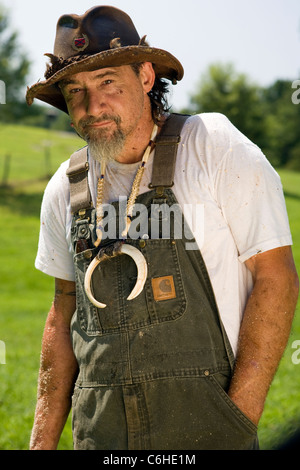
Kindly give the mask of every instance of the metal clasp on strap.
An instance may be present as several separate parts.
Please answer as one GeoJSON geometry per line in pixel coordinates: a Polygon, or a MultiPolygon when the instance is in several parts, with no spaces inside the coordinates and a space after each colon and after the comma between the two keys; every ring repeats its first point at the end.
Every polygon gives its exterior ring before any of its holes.
{"type": "Polygon", "coordinates": [[[69,168],[68,169],[66,173],[69,178],[73,177],[86,172],[89,171],[89,163],[86,161],[84,164],[80,163],[69,168]]]}

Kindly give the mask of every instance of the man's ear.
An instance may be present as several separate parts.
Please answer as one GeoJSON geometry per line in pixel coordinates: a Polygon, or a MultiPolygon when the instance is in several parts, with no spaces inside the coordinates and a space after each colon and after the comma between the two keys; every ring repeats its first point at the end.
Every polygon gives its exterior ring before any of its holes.
{"type": "Polygon", "coordinates": [[[155,74],[152,63],[150,62],[146,62],[142,64],[140,71],[140,75],[145,92],[147,94],[151,91],[154,85],[155,79],[155,74]]]}

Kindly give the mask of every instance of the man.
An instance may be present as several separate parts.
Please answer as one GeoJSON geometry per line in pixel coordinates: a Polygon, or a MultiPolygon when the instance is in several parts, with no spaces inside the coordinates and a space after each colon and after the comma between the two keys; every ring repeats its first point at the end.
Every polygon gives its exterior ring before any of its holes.
{"type": "Polygon", "coordinates": [[[37,406],[31,441],[31,449],[55,449],[72,404],[74,449],[257,449],[257,428],[269,387],[287,342],[298,295],[298,281],[291,250],[291,237],[279,178],[260,151],[222,115],[210,114],[188,117],[168,116],[164,104],[165,78],[175,83],[183,77],[182,65],[168,52],[149,47],[138,35],[130,18],[123,12],[111,7],[95,7],[81,16],[65,14],[58,22],[54,54],[44,80],[28,89],[27,100],[30,105],[35,97],[69,113],[75,130],[88,142],[88,147],[76,153],[55,174],[45,192],[41,217],[41,231],[36,267],[55,278],[55,297],[46,324],[43,340],[37,406]],[[167,237],[160,225],[164,220],[169,231],[167,237]],[[203,220],[196,217],[199,208],[204,208],[203,220]]]}

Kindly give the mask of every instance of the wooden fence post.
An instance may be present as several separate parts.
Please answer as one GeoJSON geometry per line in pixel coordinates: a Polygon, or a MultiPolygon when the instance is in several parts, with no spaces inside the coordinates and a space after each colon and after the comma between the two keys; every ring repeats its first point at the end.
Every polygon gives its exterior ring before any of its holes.
{"type": "Polygon", "coordinates": [[[6,154],[4,158],[4,165],[3,170],[2,181],[1,185],[3,186],[7,186],[8,184],[9,177],[11,165],[11,156],[10,154],[6,154]]]}

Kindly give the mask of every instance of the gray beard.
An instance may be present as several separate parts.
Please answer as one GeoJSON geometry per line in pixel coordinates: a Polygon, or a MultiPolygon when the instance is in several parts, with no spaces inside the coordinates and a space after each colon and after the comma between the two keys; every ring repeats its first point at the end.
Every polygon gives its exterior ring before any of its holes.
{"type": "Polygon", "coordinates": [[[125,135],[120,126],[121,120],[118,116],[116,116],[105,114],[100,119],[90,118],[81,121],[80,124],[82,127],[82,136],[88,144],[90,154],[94,160],[100,163],[108,162],[116,159],[123,149],[125,144],[125,135]],[[107,119],[112,119],[116,122],[117,126],[116,130],[111,134],[105,129],[99,129],[91,130],[88,132],[84,132],[86,125],[98,122],[104,121],[107,119]]]}
{"type": "Polygon", "coordinates": [[[90,136],[87,140],[88,145],[90,154],[93,159],[101,164],[102,163],[108,163],[109,161],[116,160],[122,151],[124,147],[125,141],[125,137],[121,130],[117,129],[108,139],[105,135],[90,136]]]}

